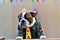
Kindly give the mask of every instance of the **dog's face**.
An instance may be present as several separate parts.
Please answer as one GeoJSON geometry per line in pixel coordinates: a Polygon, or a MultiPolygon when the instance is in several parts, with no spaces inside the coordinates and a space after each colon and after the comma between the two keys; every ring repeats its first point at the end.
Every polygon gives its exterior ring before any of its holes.
{"type": "Polygon", "coordinates": [[[34,12],[25,12],[21,13],[21,15],[19,19],[21,27],[22,26],[29,27],[33,26],[36,20],[35,21],[35,16],[34,12]]]}
{"type": "Polygon", "coordinates": [[[30,12],[26,12],[25,17],[26,21],[27,19],[30,25],[33,21],[33,17],[30,12]]]}

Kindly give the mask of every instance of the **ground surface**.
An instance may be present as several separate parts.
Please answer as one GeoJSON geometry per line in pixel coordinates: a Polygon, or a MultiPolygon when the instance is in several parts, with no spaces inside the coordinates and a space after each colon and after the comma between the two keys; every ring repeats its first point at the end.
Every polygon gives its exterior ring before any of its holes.
{"type": "MultiPolygon", "coordinates": [[[[60,40],[60,38],[47,38],[45,39],[27,39],[28,40],[60,40]]],[[[15,39],[4,39],[7,40],[17,40],[15,39]]],[[[23,39],[23,40],[27,40],[25,39],[23,39]]]]}

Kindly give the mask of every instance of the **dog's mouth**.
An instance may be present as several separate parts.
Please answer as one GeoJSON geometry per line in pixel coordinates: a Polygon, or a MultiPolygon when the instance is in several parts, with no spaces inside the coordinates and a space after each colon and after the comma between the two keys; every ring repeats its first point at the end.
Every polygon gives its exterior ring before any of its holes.
{"type": "Polygon", "coordinates": [[[25,19],[23,19],[19,22],[21,22],[22,29],[23,28],[29,27],[29,22],[25,19]]]}
{"type": "Polygon", "coordinates": [[[26,28],[27,27],[26,23],[21,23],[22,27],[22,28],[26,28]]]}
{"type": "Polygon", "coordinates": [[[24,24],[20,24],[23,26],[26,26],[25,22],[24,24]]]}
{"type": "Polygon", "coordinates": [[[26,26],[26,22],[23,20],[22,19],[21,24],[22,26],[26,26]]]}

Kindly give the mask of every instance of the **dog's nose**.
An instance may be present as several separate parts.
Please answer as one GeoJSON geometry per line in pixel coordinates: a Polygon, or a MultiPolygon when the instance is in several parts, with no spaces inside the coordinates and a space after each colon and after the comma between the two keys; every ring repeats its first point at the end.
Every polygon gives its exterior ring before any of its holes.
{"type": "Polygon", "coordinates": [[[24,19],[23,21],[22,19],[22,23],[25,23],[24,19]]]}

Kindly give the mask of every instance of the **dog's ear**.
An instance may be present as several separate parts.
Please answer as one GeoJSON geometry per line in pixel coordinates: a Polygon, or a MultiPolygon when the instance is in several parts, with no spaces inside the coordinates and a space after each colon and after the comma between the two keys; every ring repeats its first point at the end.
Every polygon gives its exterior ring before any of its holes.
{"type": "Polygon", "coordinates": [[[36,17],[36,14],[34,12],[30,12],[33,17],[36,17]]]}
{"type": "Polygon", "coordinates": [[[19,21],[20,22],[22,14],[23,13],[19,13],[17,16],[17,17],[19,21]]]}
{"type": "Polygon", "coordinates": [[[17,17],[19,20],[22,15],[22,13],[19,13],[17,16],[17,17]]]}
{"type": "Polygon", "coordinates": [[[20,19],[22,15],[23,12],[26,12],[26,9],[24,7],[23,10],[22,8],[17,16],[18,19],[20,19]]]}

